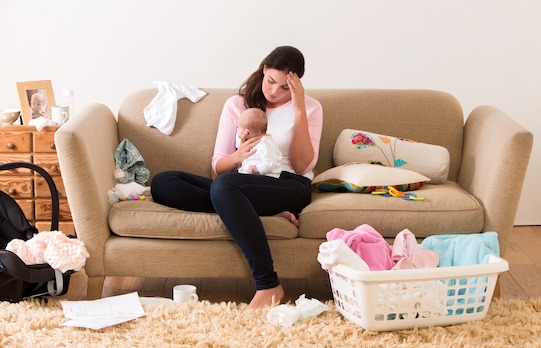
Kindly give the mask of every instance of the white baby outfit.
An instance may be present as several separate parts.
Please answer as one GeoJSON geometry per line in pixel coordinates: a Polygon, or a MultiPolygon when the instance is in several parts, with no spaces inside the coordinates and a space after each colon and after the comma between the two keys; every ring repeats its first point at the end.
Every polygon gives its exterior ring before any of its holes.
{"type": "Polygon", "coordinates": [[[207,93],[195,87],[186,85],[180,85],[164,81],[152,81],[158,87],[158,93],[144,110],[144,117],[147,122],[146,126],[149,127],[153,126],[154,127],[164,134],[169,135],[173,132],[175,126],[177,111],[177,103],[179,99],[186,98],[195,103],[205,96],[207,93]]]}
{"type": "Polygon", "coordinates": [[[250,167],[255,165],[260,175],[266,175],[278,178],[280,176],[282,169],[281,170],[282,153],[270,135],[265,135],[254,148],[256,151],[253,155],[244,160],[241,167],[237,171],[243,173],[250,174],[250,167]]]}

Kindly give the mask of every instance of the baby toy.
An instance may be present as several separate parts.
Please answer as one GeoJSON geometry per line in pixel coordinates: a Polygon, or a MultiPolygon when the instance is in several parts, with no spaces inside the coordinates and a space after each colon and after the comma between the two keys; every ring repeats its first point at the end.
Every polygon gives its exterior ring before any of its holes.
{"type": "Polygon", "coordinates": [[[377,195],[381,195],[385,197],[397,197],[401,198],[405,200],[413,200],[420,201],[426,199],[422,196],[419,196],[411,192],[402,192],[391,186],[385,186],[385,187],[381,189],[377,189],[371,192],[373,194],[377,195]]]}
{"type": "Polygon", "coordinates": [[[123,201],[140,200],[145,200],[146,198],[146,196],[144,195],[132,194],[128,196],[125,196],[118,198],[118,201],[123,201]]]}

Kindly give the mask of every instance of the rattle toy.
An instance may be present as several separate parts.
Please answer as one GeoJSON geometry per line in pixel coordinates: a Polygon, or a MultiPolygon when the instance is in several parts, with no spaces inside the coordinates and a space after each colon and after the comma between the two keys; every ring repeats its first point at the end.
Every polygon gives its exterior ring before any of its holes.
{"type": "Polygon", "coordinates": [[[397,197],[401,198],[405,200],[416,200],[420,201],[426,199],[422,196],[419,196],[411,192],[402,192],[391,186],[385,186],[385,187],[381,189],[377,189],[371,192],[372,194],[377,195],[381,195],[385,197],[397,197]]]}

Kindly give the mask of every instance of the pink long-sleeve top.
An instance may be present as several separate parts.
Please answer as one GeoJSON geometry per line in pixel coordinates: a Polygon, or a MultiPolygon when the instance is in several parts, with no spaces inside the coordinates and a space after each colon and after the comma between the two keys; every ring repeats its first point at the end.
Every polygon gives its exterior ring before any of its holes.
{"type": "MultiPolygon", "coordinates": [[[[235,143],[238,117],[245,109],[243,96],[235,95],[228,99],[224,105],[220,119],[212,161],[212,167],[215,171],[216,164],[220,159],[228,156],[236,151],[236,147],[235,143]]],[[[282,171],[295,173],[289,161],[289,149],[291,141],[291,136],[294,123],[294,111],[292,101],[290,101],[276,108],[267,108],[268,126],[267,133],[271,135],[282,153],[282,171]]],[[[305,102],[309,132],[312,145],[314,152],[314,157],[312,161],[301,175],[313,180],[314,175],[312,171],[316,164],[318,159],[319,147],[322,129],[323,113],[321,104],[317,100],[305,95],[305,102]]]]}

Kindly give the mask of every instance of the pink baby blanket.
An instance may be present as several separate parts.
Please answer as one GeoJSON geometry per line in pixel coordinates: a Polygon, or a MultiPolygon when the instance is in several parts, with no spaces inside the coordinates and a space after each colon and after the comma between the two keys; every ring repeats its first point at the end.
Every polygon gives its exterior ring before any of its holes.
{"type": "Polygon", "coordinates": [[[382,236],[374,228],[367,224],[363,224],[352,231],[347,231],[342,229],[336,228],[328,232],[326,235],[327,240],[330,241],[338,239],[342,239],[345,243],[351,249],[365,261],[371,271],[378,270],[389,270],[393,268],[395,263],[391,257],[391,248],[382,236]]]}

